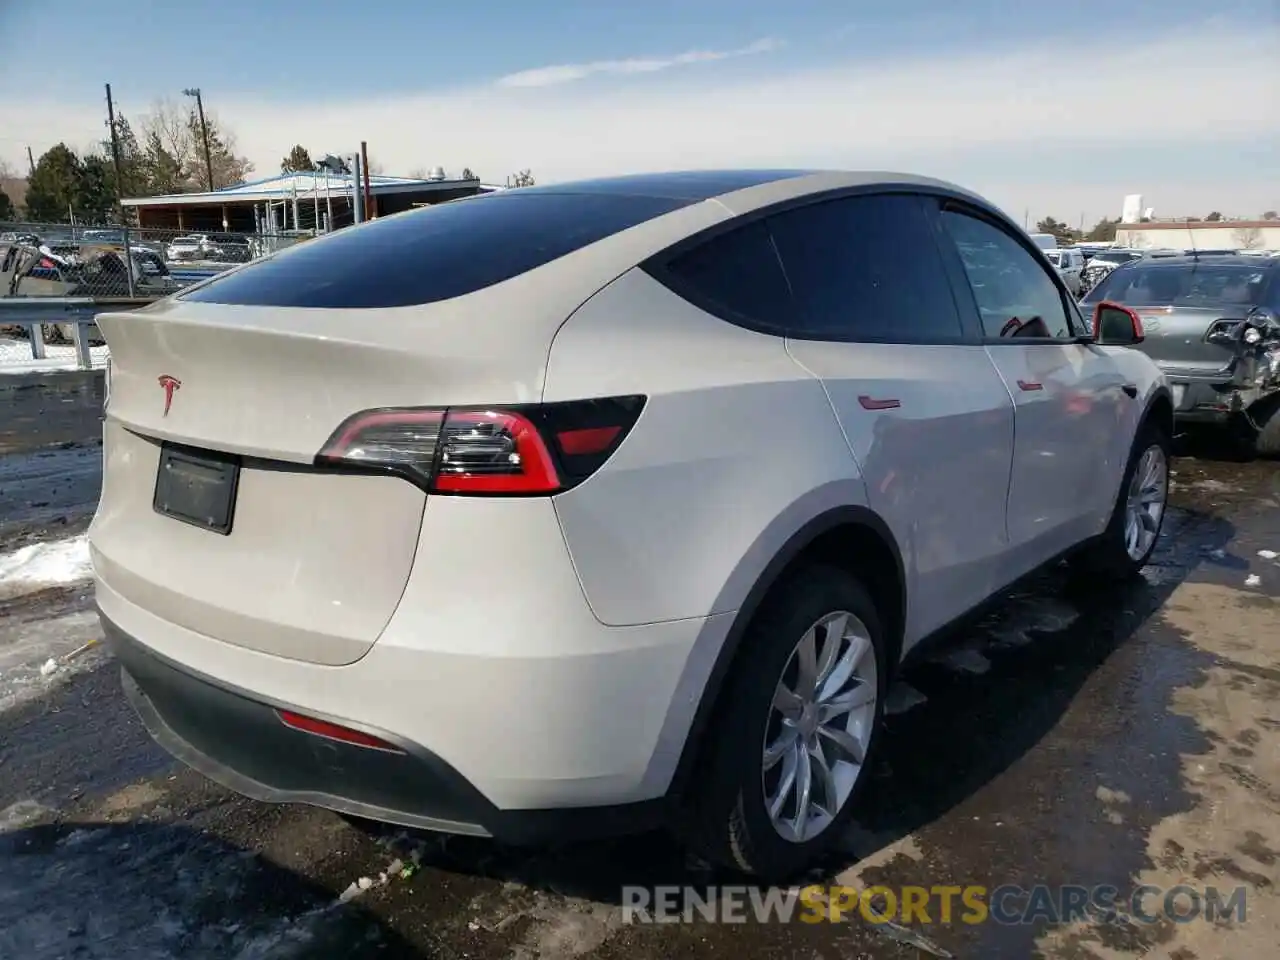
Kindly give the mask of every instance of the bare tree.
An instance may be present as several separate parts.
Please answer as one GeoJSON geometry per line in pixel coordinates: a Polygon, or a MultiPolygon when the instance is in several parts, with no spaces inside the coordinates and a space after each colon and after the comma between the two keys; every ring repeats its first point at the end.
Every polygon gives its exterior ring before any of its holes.
{"type": "MultiPolygon", "coordinates": [[[[205,162],[203,147],[203,133],[195,109],[170,99],[161,99],[154,103],[151,110],[140,122],[148,165],[154,170],[166,170],[165,175],[155,174],[156,178],[171,189],[183,192],[204,190],[205,162]]],[[[221,125],[215,113],[205,110],[205,122],[207,127],[214,185],[219,188],[242,182],[253,167],[252,163],[236,153],[236,138],[230,130],[221,125]]]]}
{"type": "Polygon", "coordinates": [[[1262,231],[1254,226],[1245,228],[1238,228],[1233,231],[1234,240],[1238,249],[1251,250],[1261,248],[1263,242],[1262,231]]]}
{"type": "Polygon", "coordinates": [[[170,98],[154,101],[150,113],[143,116],[139,125],[146,142],[162,150],[185,175],[191,168],[196,158],[197,150],[189,131],[189,111],[170,98]]]}

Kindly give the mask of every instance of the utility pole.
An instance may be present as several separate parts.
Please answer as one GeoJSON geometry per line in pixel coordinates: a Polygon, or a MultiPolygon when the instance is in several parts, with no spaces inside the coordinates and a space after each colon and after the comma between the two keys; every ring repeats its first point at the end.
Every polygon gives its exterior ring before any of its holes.
{"type": "Polygon", "coordinates": [[[363,181],[363,213],[362,220],[372,219],[373,208],[372,204],[367,144],[364,140],[360,143],[360,163],[363,181]]]}
{"type": "Polygon", "coordinates": [[[199,88],[188,88],[183,90],[184,95],[194,97],[196,101],[201,130],[206,163],[207,183],[207,189],[211,192],[215,189],[214,184],[208,129],[203,108],[201,92],[199,88]]]}
{"type": "Polygon", "coordinates": [[[115,117],[111,87],[109,83],[105,85],[111,148],[116,184],[117,214],[123,221],[123,184],[119,143],[115,117]]]}
{"type": "Polygon", "coordinates": [[[351,200],[353,216],[353,224],[359,224],[365,220],[362,214],[361,165],[361,154],[357,152],[351,156],[350,167],[352,172],[351,195],[351,200]]]}
{"type": "Polygon", "coordinates": [[[29,171],[32,176],[35,172],[35,163],[34,161],[31,147],[28,145],[26,149],[29,163],[29,171]]]}

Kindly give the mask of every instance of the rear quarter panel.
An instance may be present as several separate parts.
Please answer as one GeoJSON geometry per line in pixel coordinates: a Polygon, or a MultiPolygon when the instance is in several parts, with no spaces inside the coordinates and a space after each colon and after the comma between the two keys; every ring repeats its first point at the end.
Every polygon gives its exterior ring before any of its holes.
{"type": "Polygon", "coordinates": [[[637,268],[600,291],[565,324],[552,345],[544,394],[545,402],[637,393],[648,396],[644,412],[627,438],[597,475],[554,500],[566,542],[592,612],[605,625],[625,625],[695,617],[736,610],[775,553],[806,521],[836,505],[866,505],[865,488],[820,382],[789,358],[783,339],[735,327],[690,305],[637,268]]]}

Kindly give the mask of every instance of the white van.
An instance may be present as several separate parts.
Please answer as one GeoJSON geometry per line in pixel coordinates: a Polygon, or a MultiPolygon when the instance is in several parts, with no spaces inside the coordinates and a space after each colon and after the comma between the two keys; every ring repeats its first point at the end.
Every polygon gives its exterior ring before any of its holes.
{"type": "Polygon", "coordinates": [[[1043,250],[1051,250],[1057,248],[1058,244],[1057,238],[1053,234],[1041,233],[1030,234],[1030,237],[1035,244],[1043,250]]]}
{"type": "Polygon", "coordinates": [[[1076,298],[1082,294],[1083,274],[1085,263],[1082,250],[1074,248],[1050,248],[1044,250],[1045,255],[1058,270],[1062,277],[1067,288],[1076,298]]]}

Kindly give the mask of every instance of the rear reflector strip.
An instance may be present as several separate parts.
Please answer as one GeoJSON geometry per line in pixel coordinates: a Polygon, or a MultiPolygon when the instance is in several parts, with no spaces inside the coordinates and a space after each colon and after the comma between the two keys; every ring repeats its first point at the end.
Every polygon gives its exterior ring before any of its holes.
{"type": "Polygon", "coordinates": [[[595,428],[577,429],[560,432],[556,435],[560,448],[566,455],[574,456],[600,453],[607,450],[621,431],[622,426],[606,426],[595,428]]]}
{"type": "Polygon", "coordinates": [[[405,753],[402,749],[374,736],[352,729],[285,710],[277,710],[277,714],[285,725],[298,731],[367,748],[397,753],[405,753]]]}

